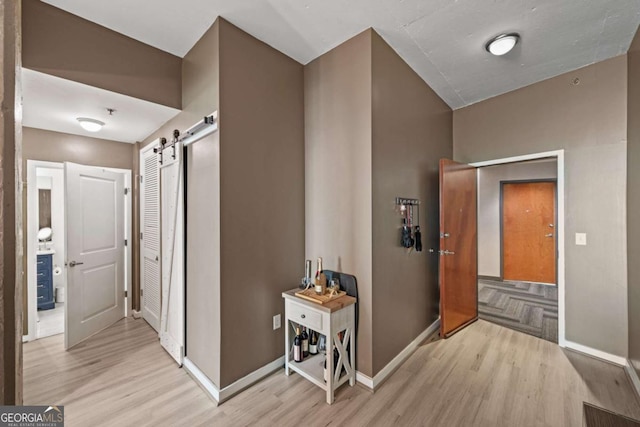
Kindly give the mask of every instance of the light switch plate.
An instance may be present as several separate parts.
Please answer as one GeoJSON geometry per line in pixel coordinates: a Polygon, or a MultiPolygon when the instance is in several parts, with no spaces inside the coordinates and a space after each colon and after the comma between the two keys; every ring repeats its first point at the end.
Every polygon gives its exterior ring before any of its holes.
{"type": "Polygon", "coordinates": [[[575,236],[575,244],[578,245],[587,245],[587,234],[585,233],[576,233],[575,236]]]}
{"type": "Polygon", "coordinates": [[[280,328],[281,326],[281,316],[282,315],[278,314],[274,316],[273,317],[273,330],[276,330],[280,328]]]}

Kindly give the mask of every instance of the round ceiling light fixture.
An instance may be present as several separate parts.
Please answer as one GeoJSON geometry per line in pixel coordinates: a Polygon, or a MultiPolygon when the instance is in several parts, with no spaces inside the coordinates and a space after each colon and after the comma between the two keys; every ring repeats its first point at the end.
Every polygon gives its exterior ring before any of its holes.
{"type": "Polygon", "coordinates": [[[104,122],[94,119],[82,117],[80,117],[76,119],[80,123],[81,127],[87,131],[92,132],[96,132],[100,131],[105,124],[104,122]]]}
{"type": "Polygon", "coordinates": [[[502,34],[495,37],[488,41],[485,46],[487,51],[496,56],[501,56],[507,53],[513,49],[518,42],[520,38],[519,33],[509,33],[507,34],[502,34]]]}

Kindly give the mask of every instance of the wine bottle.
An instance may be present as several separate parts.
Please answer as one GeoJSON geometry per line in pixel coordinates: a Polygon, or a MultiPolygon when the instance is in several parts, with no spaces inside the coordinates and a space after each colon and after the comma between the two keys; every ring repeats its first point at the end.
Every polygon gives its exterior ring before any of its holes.
{"type": "Polygon", "coordinates": [[[317,260],[317,269],[315,277],[317,279],[319,279],[321,272],[322,274],[323,266],[323,262],[322,257],[319,257],[317,260]]]}
{"type": "Polygon", "coordinates": [[[324,293],[323,278],[326,283],[326,276],[322,273],[323,267],[323,261],[321,257],[320,256],[317,260],[317,269],[315,277],[315,290],[316,294],[321,295],[325,294],[324,293]]]}
{"type": "MultiPolygon", "coordinates": [[[[339,353],[337,349],[334,344],[333,349],[333,370],[334,374],[337,368],[339,356],[339,353]]],[[[328,357],[325,357],[324,364],[324,380],[326,383],[328,379],[330,374],[327,369],[327,361],[328,357]]],[[[345,370],[343,365],[340,376],[344,375],[345,370]]]]}
{"type": "Polygon", "coordinates": [[[314,355],[318,354],[318,337],[317,332],[313,331],[311,331],[309,342],[309,354],[314,355]]]}
{"type": "Polygon", "coordinates": [[[302,337],[300,333],[300,329],[298,326],[296,329],[296,335],[294,339],[293,354],[294,361],[299,363],[303,361],[304,355],[303,357],[302,344],[302,337]]]}
{"type": "Polygon", "coordinates": [[[325,357],[324,364],[324,369],[323,373],[324,377],[324,382],[326,383],[328,380],[327,361],[327,357],[325,357]]]}
{"type": "Polygon", "coordinates": [[[303,327],[302,330],[302,345],[303,357],[305,358],[309,356],[309,336],[305,327],[303,327]]]}

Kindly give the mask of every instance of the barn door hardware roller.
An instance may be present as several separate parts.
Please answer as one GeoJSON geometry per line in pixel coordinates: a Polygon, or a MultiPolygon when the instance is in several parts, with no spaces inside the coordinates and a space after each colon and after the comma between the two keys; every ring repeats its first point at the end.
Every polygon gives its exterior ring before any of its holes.
{"type": "Polygon", "coordinates": [[[153,148],[154,153],[158,154],[159,156],[159,162],[161,166],[163,163],[163,153],[166,148],[167,140],[167,139],[163,137],[164,138],[160,138],[160,145],[156,147],[153,148]]]}
{"type": "Polygon", "coordinates": [[[178,138],[180,133],[177,129],[173,131],[173,139],[169,143],[166,138],[161,138],[159,146],[154,148],[155,153],[159,154],[159,162],[162,166],[164,158],[163,160],[164,151],[171,148],[171,159],[176,160],[176,147],[178,142],[178,138]]]}

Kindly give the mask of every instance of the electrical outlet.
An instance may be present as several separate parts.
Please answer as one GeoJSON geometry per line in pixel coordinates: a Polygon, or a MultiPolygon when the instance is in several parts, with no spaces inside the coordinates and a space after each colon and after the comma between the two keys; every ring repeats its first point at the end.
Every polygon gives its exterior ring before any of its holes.
{"type": "Polygon", "coordinates": [[[575,236],[575,244],[578,245],[587,245],[587,234],[585,233],[576,233],[575,236]]]}
{"type": "Polygon", "coordinates": [[[273,330],[276,330],[280,328],[281,326],[281,316],[282,315],[278,314],[274,316],[273,317],[273,330]]]}

